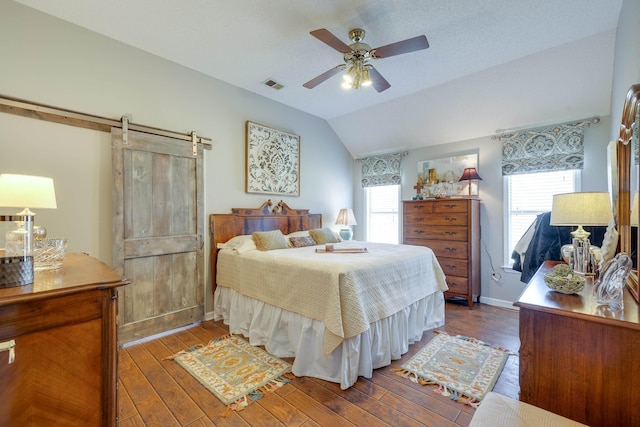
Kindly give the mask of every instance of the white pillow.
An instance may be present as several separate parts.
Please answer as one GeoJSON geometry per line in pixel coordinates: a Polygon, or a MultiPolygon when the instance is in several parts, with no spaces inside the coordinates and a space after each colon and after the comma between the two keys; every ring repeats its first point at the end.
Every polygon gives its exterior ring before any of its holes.
{"type": "Polygon", "coordinates": [[[218,243],[217,248],[220,249],[227,249],[234,250],[240,254],[252,250],[257,250],[255,243],[251,235],[242,235],[234,237],[225,243],[218,243]]]}

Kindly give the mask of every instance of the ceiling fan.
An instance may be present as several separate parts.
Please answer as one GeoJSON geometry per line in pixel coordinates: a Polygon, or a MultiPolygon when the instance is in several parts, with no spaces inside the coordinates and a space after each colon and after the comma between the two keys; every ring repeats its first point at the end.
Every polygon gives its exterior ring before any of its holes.
{"type": "Polygon", "coordinates": [[[320,29],[310,32],[311,35],[343,54],[344,63],[332,68],[302,85],[307,88],[311,89],[343,70],[347,70],[343,76],[344,80],[342,86],[346,88],[358,89],[362,86],[373,86],[378,93],[390,88],[390,83],[368,62],[371,60],[384,58],[429,48],[427,38],[423,35],[372,49],[368,44],[362,42],[365,36],[365,30],[357,28],[349,30],[349,37],[353,43],[348,45],[343,42],[326,29],[320,29]]]}

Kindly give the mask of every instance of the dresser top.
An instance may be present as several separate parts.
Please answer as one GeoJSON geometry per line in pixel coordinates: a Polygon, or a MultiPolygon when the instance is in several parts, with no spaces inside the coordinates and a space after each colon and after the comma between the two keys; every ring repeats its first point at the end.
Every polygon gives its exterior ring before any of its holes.
{"type": "Polygon", "coordinates": [[[26,285],[0,289],[0,306],[12,304],[19,302],[52,297],[94,289],[102,289],[120,286],[131,283],[130,279],[124,278],[111,268],[102,262],[83,253],[68,253],[64,260],[62,268],[56,270],[35,272],[33,283],[26,285]]]}
{"type": "Polygon", "coordinates": [[[624,310],[619,312],[611,312],[607,306],[599,305],[592,296],[594,287],[593,279],[588,277],[584,288],[579,294],[564,294],[551,290],[544,281],[544,275],[552,271],[554,266],[560,262],[554,261],[545,261],[531,280],[519,298],[514,304],[522,309],[527,309],[551,313],[564,316],[584,319],[592,322],[607,323],[622,327],[640,330],[640,322],[638,305],[625,288],[624,295],[624,310]]]}

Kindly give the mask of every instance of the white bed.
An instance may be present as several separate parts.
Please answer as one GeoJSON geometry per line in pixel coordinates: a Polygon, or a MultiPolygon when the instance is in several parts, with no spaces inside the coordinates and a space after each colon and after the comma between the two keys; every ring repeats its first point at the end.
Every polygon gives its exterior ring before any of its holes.
{"type": "MultiPolygon", "coordinates": [[[[232,333],[247,337],[252,345],[264,345],[267,351],[279,357],[294,357],[292,373],[297,376],[311,376],[340,384],[342,390],[352,386],[360,375],[370,379],[374,369],[386,366],[406,353],[409,345],[421,339],[424,331],[442,326],[444,322],[444,292],[447,288],[441,268],[430,249],[418,246],[377,244],[353,241],[334,244],[336,249],[348,247],[367,249],[367,253],[316,253],[315,249],[322,246],[261,251],[251,250],[239,254],[236,250],[224,249],[212,254],[212,269],[216,275],[214,298],[214,320],[224,320],[232,333]],[[322,301],[318,306],[308,302],[315,300],[322,301]]],[[[227,215],[211,216],[212,231],[226,229],[222,223],[231,219],[227,215]]],[[[235,225],[232,236],[248,229],[235,225]]]]}

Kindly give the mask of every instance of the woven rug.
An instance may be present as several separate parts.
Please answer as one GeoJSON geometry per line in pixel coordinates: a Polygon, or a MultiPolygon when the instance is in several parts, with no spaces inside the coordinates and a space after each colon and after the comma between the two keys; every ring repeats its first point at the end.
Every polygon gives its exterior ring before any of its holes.
{"type": "Polygon", "coordinates": [[[258,400],[266,392],[273,391],[290,381],[285,375],[291,371],[291,365],[271,355],[262,349],[253,346],[237,336],[229,335],[219,338],[206,345],[194,346],[171,357],[202,384],[207,388],[231,410],[242,410],[252,401],[258,400]]]}
{"type": "Polygon", "coordinates": [[[496,348],[476,339],[462,336],[451,336],[443,332],[439,333],[421,350],[399,369],[393,371],[398,375],[408,378],[417,383],[424,385],[439,385],[434,391],[455,400],[472,406],[477,407],[485,395],[492,390],[503,368],[510,353],[504,349],[496,348]]]}

